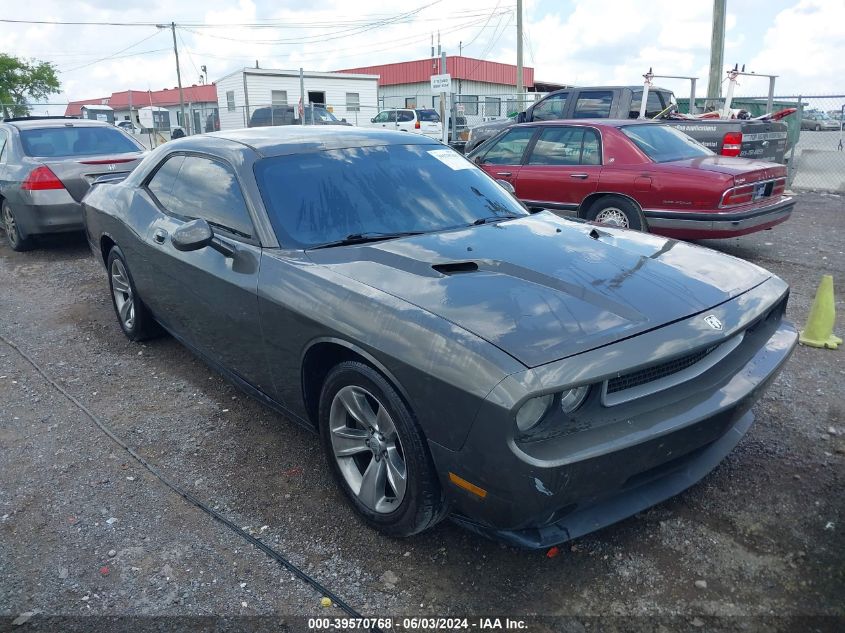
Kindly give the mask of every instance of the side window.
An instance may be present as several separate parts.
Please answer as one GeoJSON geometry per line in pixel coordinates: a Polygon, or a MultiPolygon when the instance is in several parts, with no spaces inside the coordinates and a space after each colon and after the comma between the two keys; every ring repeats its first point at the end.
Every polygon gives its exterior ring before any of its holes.
{"type": "Polygon", "coordinates": [[[576,165],[580,164],[583,139],[584,135],[584,128],[574,127],[549,127],[542,131],[531,153],[528,164],[533,165],[576,165]]]}
{"type": "Polygon", "coordinates": [[[172,188],[170,206],[164,205],[167,209],[177,215],[188,218],[203,218],[214,227],[221,228],[244,237],[251,237],[253,233],[252,225],[239,184],[232,169],[223,163],[208,158],[195,156],[186,156],[172,188]]]}
{"type": "Polygon", "coordinates": [[[388,112],[381,112],[374,118],[373,122],[378,123],[382,123],[387,122],[388,116],[388,112]]]}
{"type": "Polygon", "coordinates": [[[392,110],[387,113],[387,122],[390,122],[395,123],[397,120],[397,112],[396,110],[392,110]]]}
{"type": "Polygon", "coordinates": [[[409,122],[413,122],[415,118],[414,112],[411,110],[401,110],[397,112],[397,117],[398,122],[402,123],[409,122]]]}
{"type": "Polygon", "coordinates": [[[6,159],[7,149],[6,144],[7,146],[7,136],[5,131],[0,130],[0,164],[5,163],[6,159]]]}
{"type": "Polygon", "coordinates": [[[536,104],[532,112],[532,120],[544,121],[547,120],[558,120],[563,118],[568,93],[561,93],[549,97],[536,104]]]}
{"type": "Polygon", "coordinates": [[[510,165],[516,165],[521,164],[523,155],[528,144],[535,132],[535,128],[517,128],[509,131],[501,138],[493,144],[483,157],[483,163],[487,164],[510,165]]]}
{"type": "Polygon", "coordinates": [[[613,95],[612,91],[584,91],[579,94],[576,103],[573,118],[609,118],[613,95]]]}
{"type": "Polygon", "coordinates": [[[602,163],[601,154],[601,145],[598,133],[593,129],[584,129],[584,135],[581,156],[581,165],[599,165],[602,163]]]}
{"type": "Polygon", "coordinates": [[[184,160],[184,155],[173,155],[166,159],[158,168],[147,185],[147,189],[152,193],[162,207],[166,209],[171,209],[176,202],[173,200],[172,193],[173,185],[175,181],[184,160]]]}

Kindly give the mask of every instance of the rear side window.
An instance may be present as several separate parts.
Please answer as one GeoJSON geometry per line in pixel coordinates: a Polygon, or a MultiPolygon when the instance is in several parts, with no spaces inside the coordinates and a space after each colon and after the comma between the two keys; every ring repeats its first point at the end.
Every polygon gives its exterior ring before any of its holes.
{"type": "Polygon", "coordinates": [[[591,129],[575,127],[552,127],[542,131],[531,153],[528,164],[533,165],[548,165],[559,166],[589,164],[600,164],[600,158],[597,134],[591,129]]]}
{"type": "Polygon", "coordinates": [[[414,121],[414,112],[409,110],[401,110],[397,112],[397,121],[401,123],[404,122],[410,122],[414,121]]]}
{"type": "Polygon", "coordinates": [[[440,123],[440,119],[439,115],[436,111],[432,110],[417,110],[417,115],[420,121],[440,123]]]}
{"type": "Polygon", "coordinates": [[[142,151],[140,146],[114,127],[68,126],[57,128],[23,129],[19,132],[24,153],[29,156],[42,157],[56,157],[135,153],[142,151]]]}
{"type": "Polygon", "coordinates": [[[170,197],[170,206],[164,206],[176,215],[191,219],[202,218],[214,227],[224,229],[243,237],[251,237],[253,233],[252,225],[242,192],[232,169],[223,163],[208,158],[195,156],[185,156],[180,171],[173,184],[170,197]]]}
{"type": "Polygon", "coordinates": [[[585,91],[578,94],[574,112],[572,118],[609,118],[613,95],[612,91],[585,91]]]}
{"type": "Polygon", "coordinates": [[[483,158],[483,163],[488,164],[513,165],[521,164],[523,155],[527,146],[535,132],[535,128],[516,128],[509,131],[497,141],[493,143],[492,147],[487,151],[483,158]]]}

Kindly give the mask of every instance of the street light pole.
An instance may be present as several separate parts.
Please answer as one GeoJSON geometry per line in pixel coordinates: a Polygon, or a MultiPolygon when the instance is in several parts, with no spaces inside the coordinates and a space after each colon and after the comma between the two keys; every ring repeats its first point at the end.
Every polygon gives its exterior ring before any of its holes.
{"type": "MultiPolygon", "coordinates": [[[[176,65],[177,79],[177,83],[179,91],[180,103],[180,108],[182,124],[185,128],[185,132],[189,135],[191,133],[185,111],[184,95],[182,86],[177,43],[175,29],[175,22],[171,22],[170,27],[172,34],[176,65]]],[[[168,28],[167,25],[155,25],[160,29],[168,28]]]]}

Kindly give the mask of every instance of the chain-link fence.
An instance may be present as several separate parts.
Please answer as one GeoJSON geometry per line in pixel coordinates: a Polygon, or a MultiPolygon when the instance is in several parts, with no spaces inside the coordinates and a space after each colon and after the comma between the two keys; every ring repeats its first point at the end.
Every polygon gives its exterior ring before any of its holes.
{"type": "MultiPolygon", "coordinates": [[[[845,193],[845,131],[843,127],[845,111],[845,94],[835,95],[809,95],[774,96],[771,109],[775,112],[787,108],[797,108],[797,112],[781,120],[788,126],[788,145],[786,157],[790,188],[796,191],[815,191],[845,193]]],[[[735,97],[731,103],[731,109],[745,109],[752,118],[767,113],[767,96],[756,97],[735,97]]],[[[721,108],[725,104],[723,99],[711,100],[702,98],[696,100],[697,112],[721,108]]],[[[688,112],[688,99],[678,99],[679,109],[683,112],[688,112]]]]}

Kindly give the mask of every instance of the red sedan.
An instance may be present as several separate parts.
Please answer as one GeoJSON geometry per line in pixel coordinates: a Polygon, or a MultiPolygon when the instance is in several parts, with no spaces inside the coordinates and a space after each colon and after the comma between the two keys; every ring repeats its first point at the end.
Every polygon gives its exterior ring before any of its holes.
{"type": "Polygon", "coordinates": [[[783,165],[749,159],[720,156],[674,128],[650,121],[576,120],[524,124],[511,127],[477,148],[468,156],[496,180],[504,180],[512,185],[518,198],[530,208],[545,208],[574,214],[594,222],[648,231],[679,239],[699,239],[733,237],[770,228],[786,220],[792,212],[795,200],[785,195],[786,169],[783,165]]]}

